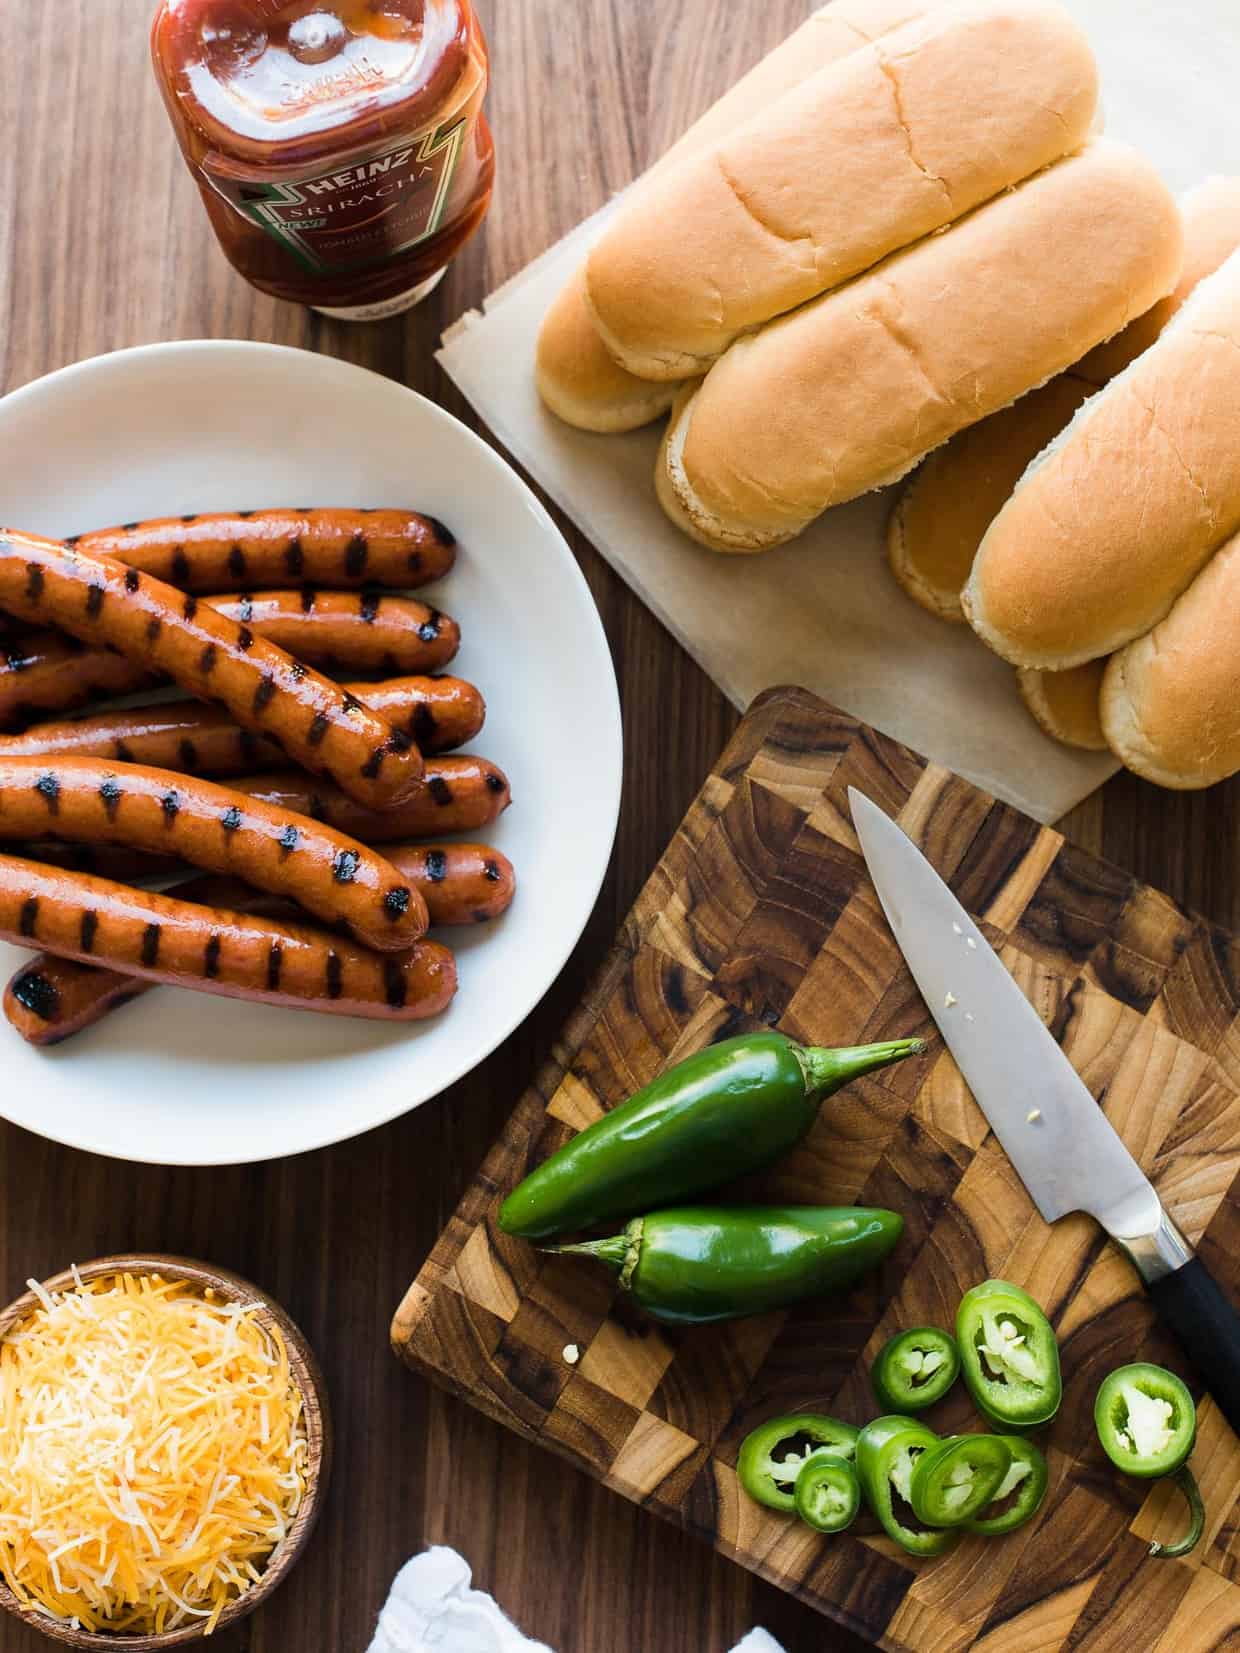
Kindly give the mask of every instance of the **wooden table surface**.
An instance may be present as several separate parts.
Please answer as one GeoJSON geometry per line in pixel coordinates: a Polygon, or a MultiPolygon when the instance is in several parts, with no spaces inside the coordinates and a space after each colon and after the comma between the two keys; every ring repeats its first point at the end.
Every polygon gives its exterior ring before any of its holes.
{"type": "MultiPolygon", "coordinates": [[[[19,1129],[0,1125],[0,1292],[7,1301],[27,1279],[112,1250],[154,1248],[205,1257],[254,1278],[300,1321],[326,1368],[339,1431],[335,1481],[325,1518],[302,1565],[268,1607],[217,1643],[220,1653],[361,1653],[396,1568],[427,1543],[453,1543],[469,1557],[476,1577],[526,1628],[562,1653],[725,1653],[754,1622],[764,1623],[795,1653],[861,1646],[748,1574],[412,1377],[387,1351],[387,1321],[485,1150],[541,1059],[734,724],[734,711],[577,533],[562,523],[591,585],[611,642],[625,708],[626,784],[618,842],[604,891],[575,955],[532,1018],[467,1081],[393,1125],[327,1151],[251,1168],[173,1170],[116,1163],[59,1148],[19,1129]]],[[[480,3],[492,46],[499,181],[490,221],[428,304],[409,318],[352,329],[258,296],[234,275],[218,252],[165,120],[146,59],[146,31],[156,0],[0,4],[0,389],[7,390],[85,356],[161,339],[247,337],[322,350],[392,375],[471,418],[431,359],[441,329],[629,180],[757,56],[804,18],[804,0],[725,8],[718,0],[480,3]]],[[[1240,926],[1240,784],[1177,797],[1121,776],[1067,819],[1068,835],[1219,921],[1240,926]]],[[[7,1620],[0,1626],[0,1653],[33,1653],[47,1642],[7,1620]]]]}

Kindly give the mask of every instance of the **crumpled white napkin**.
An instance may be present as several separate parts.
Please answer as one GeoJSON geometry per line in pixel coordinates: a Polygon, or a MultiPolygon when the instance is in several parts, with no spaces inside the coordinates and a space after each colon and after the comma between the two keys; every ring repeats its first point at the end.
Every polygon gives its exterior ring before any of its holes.
{"type": "MultiPolygon", "coordinates": [[[[464,1558],[451,1548],[436,1545],[409,1561],[398,1574],[382,1612],[368,1653],[553,1653],[545,1644],[530,1641],[512,1623],[488,1594],[471,1588],[471,1570],[464,1558]]],[[[733,1653],[783,1653],[778,1644],[764,1630],[754,1629],[733,1653]]]]}

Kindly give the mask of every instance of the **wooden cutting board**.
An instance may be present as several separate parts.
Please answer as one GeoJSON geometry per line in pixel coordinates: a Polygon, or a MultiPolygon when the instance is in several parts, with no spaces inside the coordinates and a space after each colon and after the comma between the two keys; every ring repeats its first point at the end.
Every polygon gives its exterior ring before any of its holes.
{"type": "MultiPolygon", "coordinates": [[[[635,904],[608,960],[395,1315],[393,1345],[414,1368],[880,1645],[920,1653],[970,1648],[1185,1653],[1240,1646],[1240,1444],[1205,1397],[1194,1461],[1209,1511],[1206,1540],[1184,1561],[1148,1560],[1148,1540],[1177,1532],[1183,1513],[1166,1494],[1114,1474],[1093,1438],[1092,1399],[1105,1372],[1129,1359],[1150,1358],[1188,1373],[1177,1349],[1156,1329],[1132,1269],[1087,1218],[1043,1224],[938,1038],[883,919],[849,822],[845,789],[854,784],[900,819],[986,931],[1225,1288],[1240,1293],[1240,941],[800,689],[772,689],[755,702],[635,904]],[[906,1234],[884,1268],[850,1296],[717,1328],[675,1333],[649,1325],[617,1302],[607,1274],[581,1261],[545,1256],[494,1227],[498,1201],[534,1164],[672,1062],[710,1041],[771,1024],[806,1042],[835,1044],[927,1034],[928,1054],[853,1085],[828,1102],[798,1153],[742,1192],[804,1202],[884,1204],[904,1214],[906,1234]],[[967,1539],[945,1558],[918,1563],[871,1529],[826,1539],[740,1495],[734,1469],[739,1442],[757,1422],[808,1406],[860,1423],[877,1413],[866,1374],[878,1346],[901,1326],[952,1323],[963,1290],[993,1274],[1024,1284],[1047,1308],[1059,1332],[1065,1380],[1064,1405],[1045,1437],[1052,1485],[1040,1519],[1006,1540],[967,1539]]],[[[941,1431],[980,1426],[960,1386],[927,1419],[941,1431]]]]}

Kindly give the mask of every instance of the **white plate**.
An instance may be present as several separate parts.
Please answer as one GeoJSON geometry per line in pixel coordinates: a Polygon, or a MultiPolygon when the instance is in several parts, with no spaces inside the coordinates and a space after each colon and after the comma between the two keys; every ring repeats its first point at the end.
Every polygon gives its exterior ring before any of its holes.
{"type": "MultiPolygon", "coordinates": [[[[463,625],[463,647],[450,669],[479,684],[488,701],[487,725],[472,747],[500,764],[512,782],[513,805],[484,836],[512,858],[519,888],[511,913],[492,927],[442,933],[458,952],[461,990],[445,1016],[412,1028],[287,1011],[159,988],[58,1049],[36,1052],[0,1022],[0,1113],[20,1125],[74,1147],[147,1162],[197,1164],[255,1161],[317,1148],[386,1122],[443,1091],[485,1058],[527,1015],[556,977],[584,928],[607,866],[619,811],[621,732],[617,687],[606,640],[589,591],[560,533],[523,483],[479,438],[430,402],[392,381],[329,358],[266,344],[202,341],[151,346],[100,357],[54,374],[0,400],[0,523],[56,536],[147,516],[282,504],[405,506],[435,514],[458,534],[461,550],[455,571],[431,591],[463,625]]],[[[24,955],[0,944],[5,980],[24,955]]]]}

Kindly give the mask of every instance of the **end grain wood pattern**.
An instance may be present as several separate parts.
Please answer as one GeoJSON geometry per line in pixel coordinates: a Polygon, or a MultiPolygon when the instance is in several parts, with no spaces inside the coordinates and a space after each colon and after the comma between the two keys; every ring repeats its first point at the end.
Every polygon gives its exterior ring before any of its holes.
{"type": "MultiPolygon", "coordinates": [[[[525,1095],[395,1317],[392,1342],[411,1366],[881,1646],[916,1653],[1137,1649],[1174,1653],[1235,1647],[1240,1636],[1240,1446],[1207,1397],[1201,1401],[1196,1467],[1209,1508],[1206,1540],[1184,1561],[1148,1560],[1150,1538],[1173,1535],[1183,1514],[1168,1491],[1114,1474],[1093,1438],[1092,1399],[1105,1372],[1126,1360],[1149,1358],[1193,1375],[1156,1327],[1132,1269],[1085,1217],[1044,1225],[941,1043],[883,918],[848,819],[847,787],[856,785],[901,821],[977,919],[1226,1289],[1240,1295],[1240,945],[1235,938],[799,689],[764,694],[742,723],[637,901],[608,960],[533,1088],[525,1095]],[[546,1256],[495,1228],[498,1201],[535,1164],[670,1063],[723,1036],[767,1026],[826,1045],[925,1034],[928,1053],[838,1093],[792,1158],[738,1191],[788,1201],[883,1204],[904,1214],[906,1234],[885,1267],[850,1296],[691,1333],[655,1327],[618,1302],[611,1278],[579,1261],[546,1256]],[[1047,1307],[1061,1339],[1064,1405],[1044,1439],[1052,1486],[1039,1520],[1005,1540],[966,1539],[944,1559],[917,1563],[871,1528],[828,1540],[745,1499],[734,1475],[739,1442],[761,1420],[809,1406],[861,1423],[876,1413],[867,1370],[881,1343],[897,1329],[926,1322],[950,1327],[963,1290],[994,1274],[1021,1282],[1047,1307]]],[[[927,1418],[941,1432],[982,1427],[959,1385],[927,1418]]]]}

